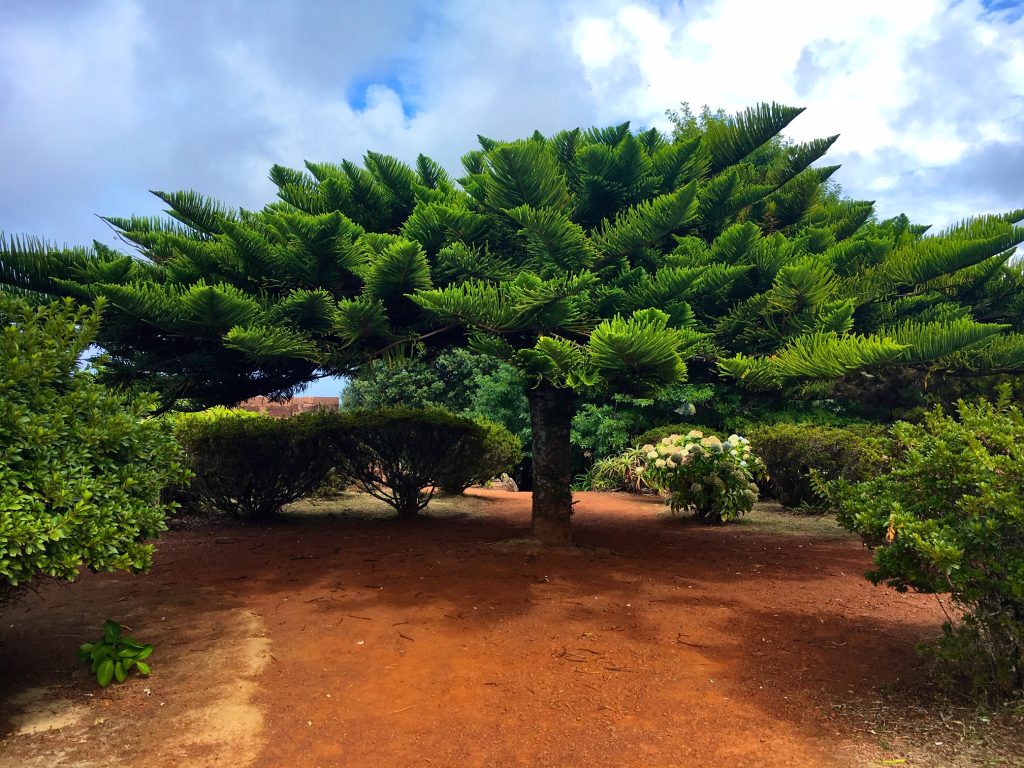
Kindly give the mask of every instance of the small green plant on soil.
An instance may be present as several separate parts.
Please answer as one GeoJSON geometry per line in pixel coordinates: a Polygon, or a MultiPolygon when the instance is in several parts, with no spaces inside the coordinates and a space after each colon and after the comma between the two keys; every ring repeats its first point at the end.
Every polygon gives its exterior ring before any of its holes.
{"type": "Polygon", "coordinates": [[[647,461],[642,473],[646,485],[669,495],[668,503],[674,513],[691,510],[700,518],[708,522],[725,522],[736,518],[750,511],[758,497],[756,481],[766,475],[764,464],[753,453],[746,438],[733,434],[724,441],[713,435],[706,436],[700,430],[692,430],[684,435],[669,435],[656,444],[648,444],[641,447],[647,461]]]}
{"type": "Polygon", "coordinates": [[[122,628],[116,621],[108,620],[104,623],[103,637],[97,641],[83,644],[77,651],[78,658],[88,663],[100,686],[105,687],[113,680],[123,682],[134,667],[142,676],[148,676],[151,670],[149,665],[145,660],[153,653],[153,645],[141,643],[134,639],[121,634],[122,628]]]}

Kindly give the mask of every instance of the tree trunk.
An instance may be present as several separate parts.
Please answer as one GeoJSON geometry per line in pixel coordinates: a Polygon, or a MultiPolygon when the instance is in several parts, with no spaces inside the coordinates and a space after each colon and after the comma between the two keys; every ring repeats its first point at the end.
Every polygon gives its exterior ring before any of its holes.
{"type": "Polygon", "coordinates": [[[532,435],[533,469],[532,512],[532,535],[546,545],[567,545],[571,543],[571,518],[572,512],[570,426],[574,411],[574,398],[571,391],[554,387],[545,382],[527,391],[530,408],[532,435]]]}

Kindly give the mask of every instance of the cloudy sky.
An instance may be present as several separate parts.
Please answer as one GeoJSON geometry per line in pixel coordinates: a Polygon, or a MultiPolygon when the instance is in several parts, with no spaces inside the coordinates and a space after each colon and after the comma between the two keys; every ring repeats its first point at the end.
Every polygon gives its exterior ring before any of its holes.
{"type": "Polygon", "coordinates": [[[882,217],[904,212],[919,223],[947,224],[968,215],[1024,207],[1024,0],[779,0],[769,3],[741,0],[517,2],[513,0],[386,0],[288,3],[269,0],[176,0],[4,0],[0,5],[0,232],[34,234],[69,245],[111,238],[97,215],[156,214],[161,208],[146,190],[192,188],[236,206],[258,208],[273,196],[266,172],[272,164],[360,157],[368,148],[411,160],[422,151],[454,170],[479,133],[499,138],[628,120],[636,127],[665,126],[664,112],[683,101],[731,111],[769,100],[808,107],[787,132],[796,140],[841,133],[827,161],[844,164],[836,178],[852,197],[875,200],[882,217]]]}

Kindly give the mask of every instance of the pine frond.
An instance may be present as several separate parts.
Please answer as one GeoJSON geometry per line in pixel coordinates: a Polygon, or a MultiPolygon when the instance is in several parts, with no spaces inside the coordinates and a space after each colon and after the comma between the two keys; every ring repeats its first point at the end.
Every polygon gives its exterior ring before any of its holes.
{"type": "Polygon", "coordinates": [[[292,291],[274,305],[269,315],[270,319],[276,324],[286,324],[298,330],[313,333],[324,333],[332,329],[336,324],[337,305],[331,294],[324,290],[297,289],[292,291]]]}
{"type": "Polygon", "coordinates": [[[710,171],[711,157],[699,135],[686,139],[681,139],[672,144],[656,150],[652,157],[652,172],[661,177],[664,191],[671,191],[691,182],[705,178],[710,171]]]}
{"type": "Polygon", "coordinates": [[[587,130],[584,134],[584,140],[589,143],[603,144],[609,147],[617,147],[629,134],[630,123],[628,121],[616,126],[612,126],[601,128],[593,127],[587,130]]]}
{"type": "Polygon", "coordinates": [[[424,252],[418,243],[404,240],[393,243],[370,262],[364,276],[366,296],[372,300],[380,300],[387,304],[413,293],[431,288],[430,267],[424,252]]]}
{"type": "Polygon", "coordinates": [[[335,317],[335,330],[347,346],[374,340],[387,339],[391,336],[386,312],[382,303],[361,298],[347,299],[338,302],[335,317]]]}
{"type": "Polygon", "coordinates": [[[737,265],[751,262],[755,253],[761,245],[762,233],[760,228],[751,222],[744,222],[730,227],[720,234],[714,241],[710,251],[710,255],[714,262],[727,265],[737,265]]]}
{"type": "Polygon", "coordinates": [[[564,386],[572,381],[581,371],[586,358],[585,352],[580,345],[565,339],[541,335],[533,347],[516,351],[512,359],[515,364],[528,378],[539,381],[543,380],[559,386],[564,386]]]}
{"type": "Polygon", "coordinates": [[[151,189],[151,193],[160,199],[169,206],[167,213],[190,228],[201,234],[212,235],[220,234],[224,231],[223,226],[225,222],[238,222],[238,212],[225,206],[212,198],[207,198],[191,190],[168,193],[151,189]]]}
{"type": "Polygon", "coordinates": [[[249,325],[261,317],[263,310],[261,304],[245,292],[229,284],[208,285],[201,281],[187,289],[180,295],[181,316],[182,320],[206,330],[225,332],[235,326],[249,325]]]}
{"type": "Polygon", "coordinates": [[[895,252],[869,277],[883,285],[906,286],[925,283],[935,278],[979,263],[1016,245],[1008,234],[976,240],[967,240],[956,237],[950,239],[939,237],[924,238],[895,252]]]}
{"type": "Polygon", "coordinates": [[[892,327],[884,327],[879,331],[879,335],[889,338],[906,347],[899,360],[914,363],[933,361],[974,346],[1008,330],[1010,326],[978,323],[965,317],[939,322],[924,323],[911,320],[892,327]]]}
{"type": "Polygon", "coordinates": [[[831,380],[861,369],[895,361],[906,347],[890,339],[856,334],[841,336],[833,332],[818,332],[795,338],[770,357],[749,357],[741,354],[719,361],[719,370],[754,388],[773,388],[797,381],[831,380]]]}
{"type": "Polygon", "coordinates": [[[591,324],[590,312],[591,304],[589,297],[597,282],[597,276],[590,272],[562,276],[545,280],[529,272],[524,272],[502,286],[511,304],[519,315],[516,322],[552,332],[558,329],[583,330],[591,324]]]}
{"type": "Polygon", "coordinates": [[[271,360],[277,358],[296,358],[317,362],[319,355],[316,345],[301,333],[286,327],[263,325],[254,325],[249,327],[238,326],[231,328],[224,337],[224,347],[241,352],[251,358],[258,360],[271,360]]]}
{"type": "Polygon", "coordinates": [[[784,106],[776,103],[758,105],[747,109],[726,120],[713,120],[708,123],[703,134],[703,140],[711,156],[711,172],[716,173],[742,160],[782,131],[804,109],[784,106]]]}
{"type": "Polygon", "coordinates": [[[454,242],[439,251],[435,262],[434,275],[436,284],[443,285],[469,280],[503,281],[510,280],[515,276],[516,270],[508,260],[499,257],[490,251],[474,249],[461,242],[454,242]]]}
{"type": "Polygon", "coordinates": [[[486,156],[488,173],[485,182],[488,203],[496,209],[505,210],[527,205],[537,209],[544,208],[564,209],[569,202],[569,194],[565,179],[551,151],[544,145],[529,141],[521,141],[510,144],[499,146],[486,156]]]}
{"type": "Polygon", "coordinates": [[[839,137],[838,134],[827,138],[817,139],[805,143],[795,144],[786,148],[781,163],[768,171],[766,180],[775,187],[780,187],[800,173],[809,168],[812,163],[823,157],[839,137]]]}
{"type": "Polygon", "coordinates": [[[577,154],[583,142],[581,129],[577,128],[572,130],[563,130],[551,137],[549,144],[564,174],[573,186],[576,175],[576,164],[577,154]]]}
{"type": "Polygon", "coordinates": [[[822,332],[833,332],[842,336],[849,333],[853,329],[855,304],[851,299],[832,303],[833,306],[825,306],[816,318],[814,330],[822,332]]]}
{"type": "Polygon", "coordinates": [[[598,235],[592,241],[595,247],[609,259],[637,257],[645,248],[657,243],[670,234],[684,232],[695,217],[697,209],[696,195],[697,189],[696,181],[687,186],[635,206],[619,214],[613,222],[607,222],[598,235]]]}
{"type": "Polygon", "coordinates": [[[519,234],[525,237],[527,250],[534,262],[534,269],[543,277],[550,277],[561,271],[574,273],[591,267],[599,256],[581,227],[573,222],[563,212],[553,209],[535,209],[526,205],[505,211],[507,215],[520,226],[519,234]]]}
{"type": "Polygon", "coordinates": [[[686,369],[683,361],[703,339],[704,335],[688,329],[677,329],[669,326],[669,315],[656,309],[646,309],[635,312],[627,318],[617,316],[599,323],[591,333],[587,347],[589,363],[606,379],[628,389],[641,388],[653,388],[685,379],[686,369]]]}
{"type": "Polygon", "coordinates": [[[479,280],[468,280],[443,288],[417,292],[409,298],[442,323],[455,322],[476,330],[494,333],[501,333],[521,328],[521,314],[510,302],[505,291],[498,286],[479,280]]]}
{"type": "Polygon", "coordinates": [[[422,154],[418,154],[416,164],[416,170],[418,175],[419,183],[428,188],[447,192],[452,189],[450,178],[441,165],[432,159],[422,154]]]}
{"type": "Polygon", "coordinates": [[[406,164],[391,156],[373,152],[367,152],[364,158],[364,165],[373,178],[385,191],[394,212],[403,218],[411,212],[416,201],[416,190],[419,185],[419,179],[416,173],[406,164]]]}
{"type": "Polygon", "coordinates": [[[342,212],[369,231],[376,232],[386,232],[396,225],[399,217],[395,215],[390,191],[385,189],[369,171],[356,165],[347,159],[341,165],[348,183],[349,208],[342,212]]]}
{"type": "Polygon", "coordinates": [[[781,268],[776,276],[772,287],[766,294],[770,311],[790,314],[796,314],[808,307],[817,307],[837,296],[840,286],[839,279],[822,259],[808,255],[781,268]]]}
{"type": "Polygon", "coordinates": [[[953,356],[947,362],[952,370],[967,369],[981,374],[1004,373],[1024,373],[1024,333],[1010,333],[992,337],[987,344],[971,348],[953,356]]]}

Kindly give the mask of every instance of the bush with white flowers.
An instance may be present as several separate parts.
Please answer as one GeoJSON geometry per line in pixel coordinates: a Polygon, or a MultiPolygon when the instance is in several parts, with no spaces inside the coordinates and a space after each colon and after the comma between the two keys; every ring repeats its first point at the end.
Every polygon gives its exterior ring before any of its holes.
{"type": "Polygon", "coordinates": [[[751,452],[748,439],[735,434],[724,440],[697,430],[692,430],[684,435],[672,434],[655,444],[647,444],[641,449],[646,459],[642,472],[645,484],[669,496],[667,502],[674,513],[692,511],[700,518],[710,522],[722,522],[734,519],[749,511],[758,497],[757,479],[766,477],[764,463],[751,452]]]}

